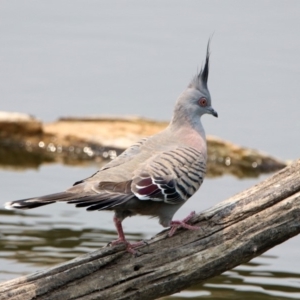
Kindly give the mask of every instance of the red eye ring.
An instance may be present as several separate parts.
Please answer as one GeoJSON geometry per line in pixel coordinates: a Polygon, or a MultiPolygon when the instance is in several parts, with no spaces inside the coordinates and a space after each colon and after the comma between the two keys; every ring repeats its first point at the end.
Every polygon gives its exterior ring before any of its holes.
{"type": "Polygon", "coordinates": [[[207,105],[207,99],[204,97],[203,97],[199,99],[198,102],[201,107],[206,107],[207,105]]]}

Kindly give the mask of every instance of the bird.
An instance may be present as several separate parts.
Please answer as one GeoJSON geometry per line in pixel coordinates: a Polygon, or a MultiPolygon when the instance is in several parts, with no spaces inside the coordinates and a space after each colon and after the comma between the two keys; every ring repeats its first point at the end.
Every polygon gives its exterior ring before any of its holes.
{"type": "Polygon", "coordinates": [[[172,220],[175,213],[201,186],[206,172],[207,146],[205,132],[200,118],[206,113],[218,118],[217,113],[212,106],[210,93],[207,85],[209,72],[210,48],[210,40],[207,45],[206,56],[204,65],[192,79],[187,87],[179,96],[175,104],[173,115],[169,124],[164,130],[152,136],[143,138],[109,162],[91,176],[85,179],[75,182],[73,186],[61,192],[43,196],[7,202],[5,208],[22,210],[35,208],[57,202],[64,202],[85,208],[89,211],[104,210],[114,211],[113,220],[119,237],[110,245],[125,244],[127,251],[134,254],[137,248],[145,242],[130,243],[126,240],[122,225],[123,219],[136,215],[144,215],[158,218],[160,224],[164,227],[170,227],[169,236],[173,235],[179,227],[191,230],[200,229],[187,223],[196,212],[191,212],[187,217],[180,221],[172,220]]]}

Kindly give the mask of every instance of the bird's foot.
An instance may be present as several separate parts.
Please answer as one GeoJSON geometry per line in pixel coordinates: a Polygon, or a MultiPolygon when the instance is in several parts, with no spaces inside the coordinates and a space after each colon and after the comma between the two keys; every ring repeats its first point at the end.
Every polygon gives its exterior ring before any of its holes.
{"type": "Polygon", "coordinates": [[[134,249],[147,244],[145,241],[142,241],[133,243],[129,243],[126,239],[118,238],[117,240],[110,242],[110,245],[113,246],[121,244],[125,244],[126,246],[126,251],[134,255],[138,254],[136,253],[138,252],[134,249]]]}
{"type": "Polygon", "coordinates": [[[168,234],[169,237],[173,236],[177,229],[180,228],[184,228],[190,230],[197,230],[201,228],[198,226],[193,226],[186,223],[195,215],[195,211],[192,211],[187,217],[182,220],[177,221],[171,221],[170,226],[170,230],[168,234]]]}

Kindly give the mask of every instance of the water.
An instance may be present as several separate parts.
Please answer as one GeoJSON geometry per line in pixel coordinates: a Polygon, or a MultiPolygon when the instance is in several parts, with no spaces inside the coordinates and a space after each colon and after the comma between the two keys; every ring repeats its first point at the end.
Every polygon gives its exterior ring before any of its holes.
{"type": "MultiPolygon", "coordinates": [[[[52,121],[61,116],[82,116],[99,114],[136,115],[163,120],[170,118],[174,101],[204,61],[207,40],[213,34],[209,86],[213,99],[213,105],[220,115],[218,119],[205,116],[203,120],[207,132],[246,146],[262,150],[282,159],[299,159],[300,147],[299,135],[300,53],[300,3],[296,1],[242,1],[153,1],[149,2],[131,1],[2,1],[0,13],[0,67],[1,110],[31,113],[45,121],[52,121]]],[[[104,245],[115,237],[111,212],[91,213],[61,204],[21,213],[0,210],[0,281],[6,280],[54,265],[104,245]]],[[[252,261],[202,284],[174,296],[174,298],[213,299],[300,299],[299,249],[300,239],[295,237],[252,261]]],[[[77,180],[89,176],[98,166],[74,167],[53,164],[21,171],[0,168],[1,185],[0,194],[1,203],[11,200],[54,192],[64,189],[77,180]]],[[[239,180],[229,175],[219,178],[207,179],[199,192],[177,213],[176,218],[184,217],[192,210],[201,211],[265,178],[239,180]]],[[[124,221],[125,232],[130,240],[148,238],[161,230],[156,220],[136,217],[124,221]]]]}

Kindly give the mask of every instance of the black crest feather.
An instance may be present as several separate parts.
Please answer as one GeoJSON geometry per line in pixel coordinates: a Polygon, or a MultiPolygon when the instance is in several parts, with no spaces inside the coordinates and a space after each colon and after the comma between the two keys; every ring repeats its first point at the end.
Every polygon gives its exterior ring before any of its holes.
{"type": "Polygon", "coordinates": [[[211,37],[208,41],[207,48],[206,57],[204,67],[202,65],[200,72],[198,73],[197,71],[197,74],[192,80],[189,85],[189,87],[193,87],[199,90],[203,89],[201,88],[206,88],[207,90],[207,84],[209,73],[209,67],[210,49],[210,45],[211,37]]]}
{"type": "Polygon", "coordinates": [[[209,39],[207,46],[206,58],[204,67],[202,68],[201,69],[200,74],[199,72],[198,78],[201,79],[202,83],[204,83],[206,86],[207,84],[209,72],[209,65],[210,49],[210,40],[212,39],[209,39]]]}

